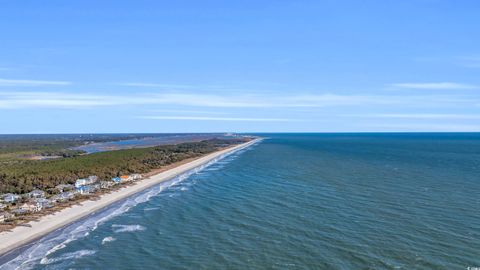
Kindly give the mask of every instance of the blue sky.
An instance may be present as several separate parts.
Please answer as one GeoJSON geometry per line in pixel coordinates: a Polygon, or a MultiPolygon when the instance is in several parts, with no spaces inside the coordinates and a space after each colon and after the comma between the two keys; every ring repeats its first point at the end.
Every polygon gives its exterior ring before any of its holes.
{"type": "Polygon", "coordinates": [[[87,1],[0,1],[0,133],[163,132],[308,132],[429,131],[480,131],[480,1],[431,0],[377,1],[338,0],[324,1],[279,0],[273,1],[87,1]]]}

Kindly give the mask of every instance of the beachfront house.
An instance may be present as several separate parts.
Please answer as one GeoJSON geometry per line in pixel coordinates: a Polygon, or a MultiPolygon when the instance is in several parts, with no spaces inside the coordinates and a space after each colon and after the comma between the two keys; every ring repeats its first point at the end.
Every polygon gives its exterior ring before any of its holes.
{"type": "Polygon", "coordinates": [[[89,177],[76,180],[75,184],[75,188],[79,189],[80,187],[92,184],[98,181],[98,177],[96,176],[89,176],[89,177]]]}
{"type": "Polygon", "coordinates": [[[60,193],[72,190],[75,188],[73,185],[69,184],[60,184],[55,187],[55,189],[57,189],[60,193]]]}
{"type": "Polygon", "coordinates": [[[95,193],[100,187],[100,185],[98,184],[94,185],[86,185],[82,186],[76,190],[82,195],[87,195],[93,193],[95,193]]]}
{"type": "Polygon", "coordinates": [[[105,189],[107,189],[113,186],[114,184],[115,186],[115,183],[111,181],[101,181],[100,184],[100,188],[105,189]]]}
{"type": "Polygon", "coordinates": [[[121,178],[119,177],[113,177],[112,180],[115,184],[119,184],[121,182],[121,178]]]}
{"type": "Polygon", "coordinates": [[[44,198],[45,196],[45,192],[41,190],[37,190],[39,189],[35,190],[34,190],[26,194],[30,198],[44,198]]]}
{"type": "Polygon", "coordinates": [[[0,212],[0,223],[3,223],[8,221],[14,217],[14,215],[10,213],[6,212],[0,212]]]}
{"type": "Polygon", "coordinates": [[[36,211],[41,211],[41,210],[46,208],[50,208],[54,206],[54,202],[50,200],[43,198],[38,198],[34,200],[34,202],[36,205],[36,211]]]}
{"type": "Polygon", "coordinates": [[[14,208],[12,211],[11,209],[11,213],[15,215],[16,216],[18,216],[23,215],[28,213],[28,211],[23,208],[19,207],[18,208],[14,208]]]}
{"type": "Polygon", "coordinates": [[[78,189],[88,184],[88,180],[84,178],[80,179],[77,179],[75,183],[75,188],[78,189]]]}
{"type": "Polygon", "coordinates": [[[75,194],[73,192],[69,191],[65,192],[63,192],[59,194],[52,196],[50,200],[53,202],[64,202],[74,198],[75,194]]]}
{"type": "Polygon", "coordinates": [[[24,213],[36,212],[39,211],[36,204],[29,202],[27,203],[25,203],[18,208],[18,209],[23,210],[23,214],[24,213]]]}
{"type": "Polygon", "coordinates": [[[140,174],[132,174],[129,176],[133,179],[131,180],[138,180],[142,178],[142,175],[140,174]]]}
{"type": "Polygon", "coordinates": [[[132,174],[128,175],[123,175],[119,177],[115,177],[111,180],[117,184],[124,182],[128,182],[141,179],[142,177],[142,175],[140,174],[132,174]]]}
{"type": "Polygon", "coordinates": [[[20,196],[15,194],[9,193],[5,194],[4,194],[1,196],[3,201],[7,203],[13,203],[19,199],[20,199],[20,196]]]}
{"type": "Polygon", "coordinates": [[[129,175],[122,175],[121,177],[120,175],[121,181],[122,182],[128,182],[133,180],[133,178],[129,175]]]}

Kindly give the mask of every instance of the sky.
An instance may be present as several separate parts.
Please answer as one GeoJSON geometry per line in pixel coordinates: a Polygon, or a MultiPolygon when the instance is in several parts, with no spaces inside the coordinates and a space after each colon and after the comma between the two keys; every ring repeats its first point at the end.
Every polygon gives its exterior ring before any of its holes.
{"type": "Polygon", "coordinates": [[[99,133],[174,132],[467,132],[480,130],[480,1],[470,0],[313,0],[173,1],[65,0],[0,0],[0,133],[99,133]]]}

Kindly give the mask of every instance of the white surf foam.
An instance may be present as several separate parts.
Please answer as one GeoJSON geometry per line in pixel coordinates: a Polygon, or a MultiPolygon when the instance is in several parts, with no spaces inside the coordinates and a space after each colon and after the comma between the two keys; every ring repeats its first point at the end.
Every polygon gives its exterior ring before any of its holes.
{"type": "Polygon", "coordinates": [[[144,211],[154,211],[160,209],[159,207],[151,207],[147,208],[144,208],[144,211]]]}
{"type": "Polygon", "coordinates": [[[116,238],[109,236],[110,237],[105,237],[102,241],[102,245],[104,245],[109,242],[112,242],[116,240],[116,238]]]}
{"type": "Polygon", "coordinates": [[[66,253],[59,257],[49,259],[45,258],[43,258],[39,263],[43,265],[55,263],[67,260],[72,260],[80,258],[85,256],[89,256],[95,254],[96,251],[90,250],[80,250],[78,251],[73,252],[69,253],[66,253]]]}
{"type": "Polygon", "coordinates": [[[146,230],[147,229],[143,226],[139,225],[125,225],[113,224],[112,227],[113,228],[115,233],[129,232],[142,231],[146,230]]]}

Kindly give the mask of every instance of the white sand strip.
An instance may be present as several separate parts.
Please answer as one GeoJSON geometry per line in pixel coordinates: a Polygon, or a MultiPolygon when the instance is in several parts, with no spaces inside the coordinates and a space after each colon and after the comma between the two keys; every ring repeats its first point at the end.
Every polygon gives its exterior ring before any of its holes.
{"type": "Polygon", "coordinates": [[[197,159],[139,181],[133,185],[122,188],[117,191],[107,194],[102,195],[99,200],[93,201],[89,200],[52,214],[41,217],[39,221],[29,223],[31,227],[18,226],[10,231],[0,233],[0,254],[4,254],[11,250],[24,245],[32,241],[53,231],[114,203],[157,184],[171,179],[178,175],[193,169],[227,153],[239,150],[255,143],[257,139],[249,142],[242,144],[223,150],[212,153],[197,159]]]}

